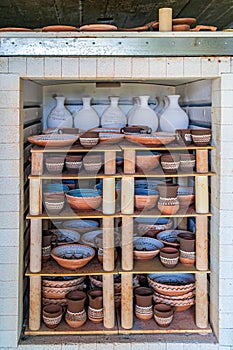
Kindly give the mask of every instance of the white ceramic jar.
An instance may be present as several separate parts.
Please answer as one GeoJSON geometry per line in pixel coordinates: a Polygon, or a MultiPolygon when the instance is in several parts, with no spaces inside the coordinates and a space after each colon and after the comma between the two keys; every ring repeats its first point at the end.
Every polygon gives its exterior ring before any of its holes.
{"type": "Polygon", "coordinates": [[[73,113],[74,119],[74,127],[79,129],[86,130],[97,127],[99,126],[100,120],[98,115],[94,108],[91,105],[91,99],[93,99],[89,96],[85,96],[87,97],[82,97],[83,106],[82,109],[77,112],[73,113]]]}
{"type": "Polygon", "coordinates": [[[73,119],[72,115],[69,111],[64,105],[65,101],[65,97],[63,96],[57,96],[55,97],[56,101],[56,105],[54,109],[49,113],[47,120],[47,127],[50,128],[68,128],[73,127],[73,119]]]}
{"type": "Polygon", "coordinates": [[[157,131],[158,127],[158,118],[156,112],[150,108],[148,104],[149,98],[151,96],[139,96],[140,104],[138,107],[134,109],[130,117],[130,123],[128,120],[128,125],[145,125],[151,128],[153,132],[157,131]]]}
{"type": "Polygon", "coordinates": [[[109,97],[110,101],[110,106],[106,109],[102,115],[101,120],[101,126],[104,128],[121,128],[125,126],[127,121],[125,115],[118,106],[119,98],[118,96],[111,96],[109,97]]]}

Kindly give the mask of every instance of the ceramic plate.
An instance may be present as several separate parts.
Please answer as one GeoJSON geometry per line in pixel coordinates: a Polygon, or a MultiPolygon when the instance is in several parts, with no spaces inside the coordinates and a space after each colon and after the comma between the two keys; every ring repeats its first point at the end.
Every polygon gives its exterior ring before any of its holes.
{"type": "Polygon", "coordinates": [[[44,147],[59,147],[72,145],[73,143],[77,141],[79,136],[78,135],[66,134],[47,134],[45,135],[35,135],[28,137],[28,141],[33,144],[44,147]]]}
{"type": "Polygon", "coordinates": [[[42,32],[52,32],[69,31],[78,31],[78,29],[77,28],[73,26],[61,25],[50,25],[52,26],[47,26],[42,28],[42,32]]]}
{"type": "Polygon", "coordinates": [[[130,141],[136,142],[140,144],[149,145],[162,145],[170,143],[175,140],[175,135],[171,133],[161,132],[153,132],[155,133],[147,134],[126,134],[125,137],[127,139],[130,141]]]}
{"type": "Polygon", "coordinates": [[[116,31],[117,29],[117,27],[113,25],[105,24],[90,24],[88,25],[84,25],[79,28],[82,31],[116,31]]]}

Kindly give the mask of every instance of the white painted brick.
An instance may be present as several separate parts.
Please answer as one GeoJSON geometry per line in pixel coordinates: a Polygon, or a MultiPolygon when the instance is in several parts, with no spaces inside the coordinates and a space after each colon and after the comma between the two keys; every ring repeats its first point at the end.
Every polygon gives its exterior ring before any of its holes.
{"type": "Polygon", "coordinates": [[[163,58],[157,57],[159,58],[150,58],[148,59],[149,67],[149,76],[150,78],[165,77],[167,76],[167,62],[166,58],[161,57],[163,58]]]}
{"type": "MultiPolygon", "coordinates": [[[[232,321],[233,319],[233,296],[221,296],[219,299],[219,309],[220,313],[231,313],[232,315],[232,321]]],[[[226,328],[228,328],[227,326],[226,328]]],[[[233,325],[233,322],[232,323],[233,325]]]]}
{"type": "Polygon", "coordinates": [[[221,77],[217,78],[216,78],[212,80],[212,91],[220,91],[221,89],[221,77]]]}
{"type": "Polygon", "coordinates": [[[132,58],[132,77],[136,78],[135,79],[139,78],[148,77],[149,73],[149,67],[148,58],[142,58],[138,57],[140,58],[132,58]]]}
{"type": "Polygon", "coordinates": [[[220,329],[219,336],[219,341],[221,345],[232,345],[233,333],[233,328],[229,329],[220,329]]]}
{"type": "Polygon", "coordinates": [[[221,77],[221,89],[224,90],[231,90],[232,92],[233,88],[233,82],[232,84],[233,78],[233,74],[222,74],[221,77]]]}
{"type": "Polygon", "coordinates": [[[221,262],[220,266],[219,277],[222,278],[228,278],[232,279],[233,277],[233,262],[221,262]]]}
{"type": "Polygon", "coordinates": [[[228,278],[220,278],[219,281],[219,294],[222,296],[226,296],[233,295],[233,278],[226,277],[228,278]]]}
{"type": "Polygon", "coordinates": [[[5,299],[0,299],[0,314],[1,316],[8,315],[17,315],[18,305],[18,299],[16,298],[3,298],[5,299]]]}
{"type": "Polygon", "coordinates": [[[71,78],[75,79],[73,78],[79,77],[79,58],[71,58],[66,57],[62,58],[62,77],[71,78]]]}
{"type": "Polygon", "coordinates": [[[203,343],[201,344],[200,345],[200,349],[203,350],[218,350],[219,346],[217,343],[203,343]]]}
{"type": "Polygon", "coordinates": [[[13,330],[17,329],[17,322],[18,318],[17,314],[16,316],[6,315],[8,316],[0,316],[0,332],[3,331],[15,331],[13,330]]]}
{"type": "Polygon", "coordinates": [[[222,211],[221,213],[220,211],[220,216],[222,232],[223,236],[225,234],[224,229],[225,231],[225,227],[229,227],[232,228],[233,226],[233,218],[232,211],[222,211]]]}
{"type": "MultiPolygon", "coordinates": [[[[20,350],[60,350],[62,349],[62,345],[58,344],[49,344],[49,343],[45,345],[46,341],[44,341],[43,344],[25,344],[19,345],[17,349],[20,350]]],[[[78,349],[78,347],[75,348],[78,349]]]]}
{"type": "Polygon", "coordinates": [[[0,224],[1,228],[12,228],[14,229],[19,228],[19,213],[13,213],[13,214],[9,212],[0,212],[0,224]]]}
{"type": "Polygon", "coordinates": [[[15,238],[18,237],[18,230],[16,229],[1,229],[1,246],[7,247],[9,246],[13,247],[14,246],[18,246],[18,240],[15,238]]]}
{"type": "Polygon", "coordinates": [[[88,58],[80,58],[80,78],[96,78],[96,58],[92,57],[88,58]]]}
{"type": "Polygon", "coordinates": [[[184,60],[184,77],[197,77],[201,76],[201,61],[200,57],[185,57],[184,60]]]}
{"type": "Polygon", "coordinates": [[[16,73],[20,75],[21,77],[25,77],[26,75],[26,58],[22,57],[10,57],[9,60],[9,73],[16,73]]]}
{"type": "Polygon", "coordinates": [[[227,244],[223,244],[225,245],[220,245],[220,261],[231,262],[233,261],[233,245],[227,244]]]}
{"type": "Polygon", "coordinates": [[[45,76],[44,68],[45,70],[44,58],[40,57],[28,57],[27,60],[26,65],[27,63],[27,77],[32,78],[41,78],[45,76]]]}
{"type": "Polygon", "coordinates": [[[231,107],[232,109],[233,105],[233,90],[226,90],[221,92],[221,99],[222,107],[231,107]]]}
{"type": "Polygon", "coordinates": [[[61,77],[61,58],[46,57],[45,60],[45,73],[44,71],[45,77],[50,77],[57,78],[61,77]]]}
{"type": "Polygon", "coordinates": [[[184,75],[184,59],[180,57],[170,57],[172,58],[167,58],[167,77],[177,77],[182,78],[184,75]]]}
{"type": "Polygon", "coordinates": [[[97,343],[96,345],[96,349],[99,350],[114,350],[114,344],[108,343],[97,343]]]}
{"type": "Polygon", "coordinates": [[[129,343],[115,343],[114,346],[114,350],[131,350],[131,344],[129,343]]]}
{"type": "Polygon", "coordinates": [[[115,66],[114,77],[125,78],[132,77],[132,59],[130,58],[126,58],[123,57],[115,59],[115,66]]]}
{"type": "MultiPolygon", "coordinates": [[[[18,298],[18,282],[16,281],[4,282],[1,281],[0,298],[18,298]]],[[[6,266],[5,268],[7,268],[6,266]]]]}
{"type": "Polygon", "coordinates": [[[226,73],[230,73],[231,69],[230,64],[230,57],[218,57],[218,64],[219,70],[219,74],[226,73]]]}
{"type": "Polygon", "coordinates": [[[230,61],[230,70],[232,74],[233,72],[233,59],[231,56],[230,61]]]}
{"type": "MultiPolygon", "coordinates": [[[[0,193],[3,194],[19,194],[20,192],[20,179],[18,178],[11,178],[5,177],[7,178],[0,178],[0,193]]],[[[1,146],[0,148],[1,150],[1,146]]]]}
{"type": "Polygon", "coordinates": [[[106,59],[101,58],[97,58],[96,63],[96,74],[97,78],[100,77],[106,78],[105,77],[109,78],[113,78],[115,74],[114,61],[115,61],[114,58],[104,58],[106,59]]]}
{"type": "Polygon", "coordinates": [[[17,331],[3,331],[1,332],[0,343],[0,349],[6,348],[10,347],[17,348],[18,340],[18,336],[17,331]]]}
{"type": "Polygon", "coordinates": [[[167,343],[167,350],[183,350],[183,344],[181,343],[167,343]]]}
{"type": "MultiPolygon", "coordinates": [[[[18,267],[19,269],[16,259],[13,263],[9,263],[7,266],[7,274],[6,271],[6,264],[1,263],[0,266],[0,271],[1,281],[7,282],[14,281],[15,281],[15,276],[17,276],[18,272],[18,267]]],[[[16,244],[14,244],[14,247],[16,247],[16,244]]],[[[6,244],[4,247],[6,248],[6,244]]],[[[17,242],[17,239],[16,240],[17,242]]]]}
{"type": "Polygon", "coordinates": [[[20,109],[18,108],[12,108],[4,109],[0,108],[0,123],[2,126],[5,125],[20,125],[20,109]]]}
{"type": "MultiPolygon", "coordinates": [[[[156,342],[157,343],[148,342],[148,350],[166,350],[167,348],[167,347],[166,343],[156,342]]],[[[139,350],[141,349],[145,350],[143,349],[147,349],[146,344],[141,344],[141,348],[139,348],[139,350]]]]}
{"type": "Polygon", "coordinates": [[[20,126],[0,126],[0,142],[3,143],[8,143],[6,144],[12,143],[16,143],[20,141],[19,139],[20,129],[21,131],[20,126]]]}
{"type": "Polygon", "coordinates": [[[15,108],[19,108],[20,106],[20,96],[19,91],[1,91],[0,96],[0,102],[1,108],[12,108],[13,105],[15,108]]]}
{"type": "Polygon", "coordinates": [[[85,344],[81,344],[80,342],[79,346],[79,350],[95,350],[96,348],[96,343],[85,344]]]}
{"type": "Polygon", "coordinates": [[[226,194],[222,194],[220,202],[220,209],[223,210],[229,210],[232,206],[232,194],[224,193],[226,194]]]}
{"type": "Polygon", "coordinates": [[[1,212],[10,211],[8,212],[12,211],[12,213],[20,210],[20,204],[19,206],[20,201],[20,197],[19,195],[15,195],[11,194],[13,195],[0,195],[0,210],[1,212]]]}
{"type": "Polygon", "coordinates": [[[221,346],[220,344],[219,349],[220,350],[231,350],[231,348],[227,346],[221,346]]]}
{"type": "Polygon", "coordinates": [[[6,177],[6,168],[7,170],[7,175],[10,177],[16,177],[20,176],[20,170],[19,172],[20,167],[20,163],[19,160],[13,159],[15,160],[1,160],[0,175],[0,177],[6,177]]]}
{"type": "Polygon", "coordinates": [[[219,320],[219,324],[220,328],[232,328],[233,322],[233,313],[227,312],[221,313],[220,311],[219,320]]]}
{"type": "MultiPolygon", "coordinates": [[[[224,231],[224,233],[222,236],[220,233],[219,242],[221,244],[225,244],[226,242],[226,236],[227,238],[227,243],[228,241],[229,245],[232,245],[233,247],[233,227],[224,227],[222,231],[224,231]]],[[[233,216],[233,213],[232,214],[233,216]]]]}
{"type": "Polygon", "coordinates": [[[64,350],[78,350],[79,348],[79,344],[77,343],[75,344],[62,344],[62,345],[61,349],[64,350]]]}
{"type": "Polygon", "coordinates": [[[5,90],[9,91],[10,90],[14,90],[18,91],[20,88],[19,79],[19,75],[15,74],[0,74],[0,90],[5,90]]]}
{"type": "Polygon", "coordinates": [[[219,91],[213,91],[212,94],[212,107],[216,107],[219,108],[224,107],[226,106],[222,106],[221,103],[221,92],[219,91]]]}
{"type": "MultiPolygon", "coordinates": [[[[1,264],[13,264],[17,261],[18,257],[18,253],[19,253],[18,247],[10,247],[0,246],[0,260],[1,264]]],[[[14,215],[14,213],[11,214],[14,215]]]]}
{"type": "Polygon", "coordinates": [[[224,124],[231,124],[232,126],[233,121],[232,117],[233,113],[233,108],[222,107],[221,110],[221,123],[224,124]]]}
{"type": "Polygon", "coordinates": [[[186,344],[183,345],[183,350],[200,350],[201,348],[201,344],[198,344],[197,342],[193,344],[190,343],[186,344]]]}
{"type": "Polygon", "coordinates": [[[7,57],[0,57],[0,72],[3,73],[8,73],[9,69],[9,58],[7,57]]]}
{"type": "Polygon", "coordinates": [[[212,57],[202,57],[201,60],[201,73],[202,77],[217,77],[219,74],[219,70],[218,61],[216,58],[212,57]]]}
{"type": "MultiPolygon", "coordinates": [[[[230,153],[229,152],[229,150],[233,149],[232,146],[233,148],[233,142],[222,142],[221,147],[221,153],[222,155],[230,153]]],[[[225,175],[229,175],[229,173],[227,174],[223,174],[225,175]]]]}

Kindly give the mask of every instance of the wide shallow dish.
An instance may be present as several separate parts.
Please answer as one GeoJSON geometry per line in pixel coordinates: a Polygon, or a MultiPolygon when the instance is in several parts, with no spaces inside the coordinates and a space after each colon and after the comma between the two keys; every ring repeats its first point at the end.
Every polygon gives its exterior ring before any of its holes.
{"type": "Polygon", "coordinates": [[[79,28],[81,32],[82,31],[116,31],[117,29],[117,27],[113,25],[107,24],[100,24],[96,23],[98,24],[92,24],[84,25],[79,28]]]}
{"type": "Polygon", "coordinates": [[[83,282],[82,284],[72,285],[74,286],[60,287],[54,287],[46,286],[42,285],[42,296],[45,298],[49,298],[58,299],[65,298],[67,293],[68,294],[70,291],[77,290],[82,290],[84,289],[83,282]]]}
{"type": "MultiPolygon", "coordinates": [[[[90,231],[86,233],[84,233],[81,237],[81,242],[85,244],[96,248],[97,246],[96,240],[97,238],[101,240],[102,238],[103,240],[103,230],[101,229],[98,230],[90,231]]],[[[115,232],[114,234],[115,242],[115,246],[119,246],[120,242],[120,236],[118,232],[115,232]]]]}
{"type": "Polygon", "coordinates": [[[136,142],[140,144],[147,145],[163,145],[168,144],[175,140],[175,135],[171,133],[161,132],[153,132],[155,133],[147,134],[127,134],[126,133],[125,138],[131,141],[136,142]]]}
{"type": "Polygon", "coordinates": [[[172,219],[164,218],[144,218],[139,217],[135,218],[136,227],[136,231],[138,235],[144,235],[148,236],[153,237],[155,238],[158,233],[164,230],[168,230],[172,228],[173,224],[173,220],[172,219]]]}
{"type": "Polygon", "coordinates": [[[48,231],[53,234],[56,238],[56,244],[58,245],[74,243],[78,243],[80,240],[80,235],[77,231],[65,229],[52,229],[48,231]]]}
{"type": "Polygon", "coordinates": [[[80,190],[80,189],[69,190],[66,194],[65,193],[67,201],[71,207],[71,208],[79,210],[90,210],[97,209],[100,205],[102,200],[101,196],[97,190],[85,189],[80,190]]]}
{"type": "Polygon", "coordinates": [[[109,144],[112,144],[117,143],[124,139],[124,134],[118,133],[102,132],[99,133],[99,138],[100,142],[105,142],[109,144]]]}
{"type": "Polygon", "coordinates": [[[48,287],[57,288],[61,288],[65,287],[65,288],[78,285],[82,283],[85,279],[85,276],[76,277],[70,276],[64,276],[60,277],[56,276],[51,276],[53,277],[46,277],[42,279],[42,285],[48,287]]]}
{"type": "Polygon", "coordinates": [[[80,268],[85,266],[86,265],[94,258],[95,254],[95,250],[91,247],[85,245],[77,244],[73,244],[69,245],[63,245],[56,247],[52,249],[51,254],[52,258],[61,266],[65,268],[72,269],[80,268]]]}
{"type": "Polygon", "coordinates": [[[0,28],[0,31],[3,32],[32,32],[33,30],[28,28],[18,27],[3,27],[5,28],[0,28]]]}
{"type": "Polygon", "coordinates": [[[133,250],[134,258],[137,260],[148,260],[153,258],[159,253],[160,249],[164,247],[163,243],[159,241],[156,239],[148,237],[135,237],[133,241],[133,250]]]}
{"type": "Polygon", "coordinates": [[[183,274],[179,273],[181,274],[149,274],[147,277],[149,285],[154,291],[164,295],[170,296],[181,295],[188,292],[192,291],[195,287],[195,279],[193,274],[183,274]]]}
{"type": "Polygon", "coordinates": [[[77,28],[73,26],[63,25],[49,25],[51,26],[46,26],[41,29],[42,32],[56,32],[73,31],[78,31],[78,29],[77,28]]]}
{"type": "Polygon", "coordinates": [[[159,166],[160,162],[159,162],[161,155],[160,153],[155,153],[144,151],[138,151],[136,154],[136,166],[139,171],[144,171],[142,172],[151,171],[159,166]]]}
{"type": "Polygon", "coordinates": [[[63,225],[64,228],[69,229],[75,230],[79,232],[80,233],[85,233],[94,230],[99,226],[99,223],[97,221],[88,219],[75,219],[73,220],[69,220],[64,222],[63,225]]]}
{"type": "Polygon", "coordinates": [[[72,145],[74,143],[78,140],[79,135],[67,134],[47,134],[45,135],[37,135],[29,136],[28,139],[29,142],[38,146],[45,147],[59,147],[72,145]]]}

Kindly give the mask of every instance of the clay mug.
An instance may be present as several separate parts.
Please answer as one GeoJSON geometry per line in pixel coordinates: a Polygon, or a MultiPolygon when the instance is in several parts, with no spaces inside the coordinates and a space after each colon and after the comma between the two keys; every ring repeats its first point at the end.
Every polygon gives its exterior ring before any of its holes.
{"type": "Polygon", "coordinates": [[[154,305],[154,318],[157,324],[161,327],[168,327],[172,321],[174,315],[175,309],[175,307],[173,306],[161,303],[154,305]]]}
{"type": "Polygon", "coordinates": [[[165,198],[176,198],[177,196],[177,192],[179,185],[175,184],[158,184],[157,187],[159,191],[160,195],[160,197],[165,198]]]}
{"type": "Polygon", "coordinates": [[[153,290],[152,292],[151,288],[145,287],[144,287],[136,287],[134,291],[135,295],[136,303],[136,305],[143,307],[148,307],[152,305],[153,290]]]}
{"type": "Polygon", "coordinates": [[[168,268],[171,268],[176,266],[178,262],[179,258],[179,251],[177,248],[169,247],[162,247],[160,251],[160,260],[163,265],[168,268]]]}
{"type": "Polygon", "coordinates": [[[178,234],[177,233],[177,237],[180,243],[180,248],[182,251],[189,252],[194,252],[195,250],[195,234],[191,232],[183,232],[178,234]]]}
{"type": "Polygon", "coordinates": [[[68,305],[68,310],[74,313],[76,313],[80,312],[84,309],[86,298],[86,293],[83,291],[76,290],[74,291],[70,291],[66,296],[67,301],[68,305]]]}
{"type": "Polygon", "coordinates": [[[63,311],[62,306],[61,306],[57,304],[49,304],[45,306],[44,306],[42,311],[42,315],[43,321],[47,327],[52,329],[57,327],[61,321],[63,313],[63,311]]]}
{"type": "Polygon", "coordinates": [[[191,129],[189,128],[185,129],[176,129],[175,133],[177,142],[181,145],[190,145],[192,142],[191,129]]]}

